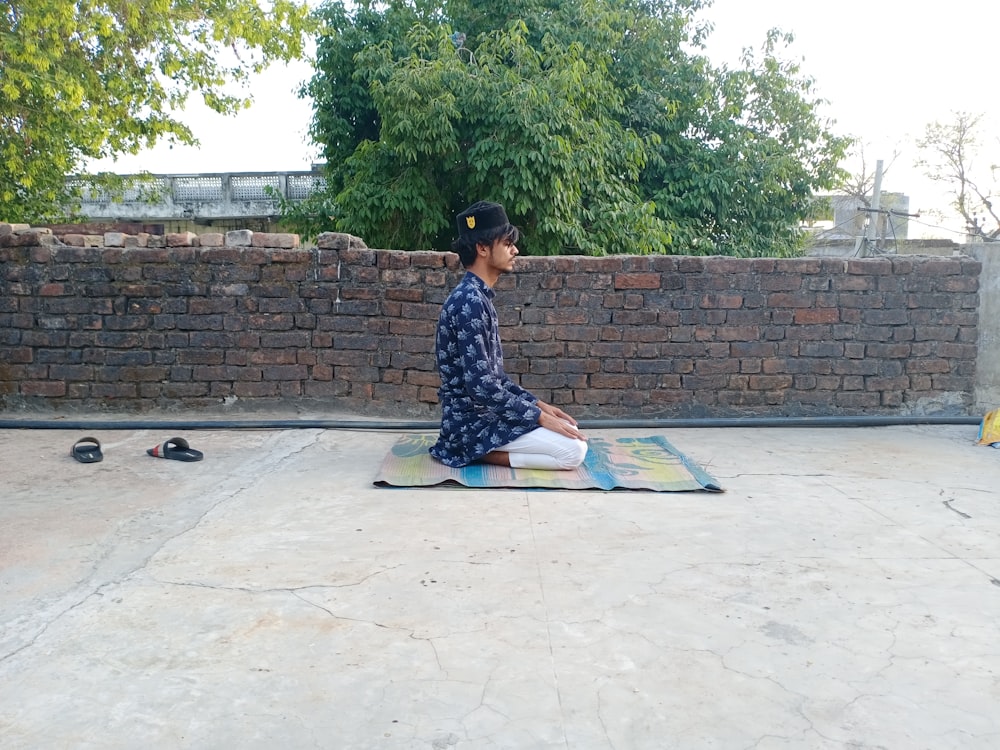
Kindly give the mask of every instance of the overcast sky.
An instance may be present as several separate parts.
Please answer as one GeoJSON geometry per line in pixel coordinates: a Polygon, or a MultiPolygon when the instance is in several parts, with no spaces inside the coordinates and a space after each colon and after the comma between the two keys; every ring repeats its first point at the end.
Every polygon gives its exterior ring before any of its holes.
{"type": "MultiPolygon", "coordinates": [[[[998,65],[996,34],[1000,24],[1000,4],[983,0],[957,0],[925,6],[908,0],[872,0],[867,3],[814,3],[801,0],[717,0],[702,17],[715,24],[706,50],[715,63],[736,63],[744,46],[759,49],[769,28],[778,27],[795,35],[795,41],[785,55],[800,61],[803,73],[816,79],[817,94],[830,102],[823,114],[836,120],[836,131],[862,138],[869,165],[882,158],[888,168],[882,189],[909,194],[911,211],[921,211],[920,223],[910,225],[910,237],[937,236],[958,240],[957,224],[930,217],[929,209],[944,208],[947,200],[913,165],[917,155],[913,140],[921,136],[927,122],[948,120],[953,109],[986,114],[984,139],[994,155],[1000,152],[1000,97],[996,96],[998,65]]],[[[251,90],[256,104],[235,117],[222,117],[192,102],[182,117],[200,138],[201,148],[160,148],[97,166],[123,173],[142,171],[169,173],[306,170],[318,156],[306,133],[312,112],[308,101],[298,99],[293,91],[312,74],[308,63],[274,67],[256,79],[251,90]]]]}

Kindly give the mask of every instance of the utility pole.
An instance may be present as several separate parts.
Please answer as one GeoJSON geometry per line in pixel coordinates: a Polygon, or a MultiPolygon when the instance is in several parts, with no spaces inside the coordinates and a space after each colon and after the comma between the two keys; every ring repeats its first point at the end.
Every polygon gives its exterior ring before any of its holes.
{"type": "Polygon", "coordinates": [[[877,230],[880,219],[880,208],[881,186],[883,174],[883,160],[878,160],[876,164],[876,168],[874,181],[872,203],[868,213],[869,220],[866,228],[864,240],[862,244],[860,256],[865,257],[869,256],[877,241],[877,230]]]}

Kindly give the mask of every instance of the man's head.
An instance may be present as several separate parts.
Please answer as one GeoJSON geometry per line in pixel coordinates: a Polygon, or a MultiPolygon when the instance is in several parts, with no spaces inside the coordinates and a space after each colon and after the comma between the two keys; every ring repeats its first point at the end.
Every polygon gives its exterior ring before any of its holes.
{"type": "Polygon", "coordinates": [[[500,239],[514,245],[520,237],[518,229],[510,223],[502,205],[490,202],[481,201],[473,204],[459,214],[456,219],[459,236],[452,244],[452,248],[459,256],[464,267],[468,268],[476,261],[479,245],[489,249],[500,239]]]}

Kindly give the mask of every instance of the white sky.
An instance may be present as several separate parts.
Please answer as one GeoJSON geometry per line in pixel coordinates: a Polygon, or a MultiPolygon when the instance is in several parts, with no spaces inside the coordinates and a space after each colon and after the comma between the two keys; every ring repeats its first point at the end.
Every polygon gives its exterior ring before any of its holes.
{"type": "Polygon", "coordinates": [[[717,0],[705,16],[716,25],[709,41],[709,54],[716,63],[736,60],[743,46],[760,47],[767,29],[776,26],[796,37],[788,55],[801,61],[802,72],[814,78],[818,95],[829,102],[823,114],[835,120],[837,133],[856,136],[865,144],[865,157],[872,172],[877,159],[883,160],[887,169],[881,189],[910,196],[910,212],[922,214],[916,222],[910,221],[910,238],[941,237],[962,242],[961,223],[954,218],[943,220],[930,214],[933,209],[946,210],[949,199],[914,166],[918,153],[915,144],[929,122],[949,122],[953,110],[985,114],[981,129],[984,151],[980,161],[987,164],[986,154],[992,154],[992,164],[1000,163],[1000,99],[994,95],[999,66],[996,50],[996,30],[1000,24],[1000,4],[983,0],[953,0],[933,5],[904,0],[872,0],[866,3],[817,3],[800,0],[717,0]]]}
{"type": "MultiPolygon", "coordinates": [[[[930,216],[929,210],[946,208],[947,198],[912,165],[918,156],[914,144],[928,122],[949,120],[952,110],[985,113],[984,146],[1000,153],[1000,99],[994,95],[998,65],[995,36],[1000,24],[1000,4],[983,0],[960,0],[926,5],[908,0],[871,0],[867,3],[816,3],[803,0],[718,0],[701,16],[715,24],[706,50],[715,63],[737,63],[743,47],[759,49],[769,28],[778,27],[795,35],[795,42],[783,55],[800,61],[803,73],[815,78],[817,94],[830,102],[823,114],[834,119],[838,133],[858,136],[864,143],[870,170],[877,159],[883,159],[888,169],[881,188],[910,195],[910,211],[922,213],[919,223],[910,223],[910,237],[932,236],[960,240],[957,223],[930,216]],[[948,231],[923,225],[943,225],[948,231]]],[[[200,148],[159,146],[152,150],[93,166],[124,173],[146,170],[155,173],[234,172],[307,170],[318,154],[308,140],[311,104],[297,97],[293,91],[312,74],[309,63],[299,63],[277,66],[255,79],[251,89],[256,104],[235,117],[223,117],[192,101],[182,118],[201,141],[200,148]]]]}

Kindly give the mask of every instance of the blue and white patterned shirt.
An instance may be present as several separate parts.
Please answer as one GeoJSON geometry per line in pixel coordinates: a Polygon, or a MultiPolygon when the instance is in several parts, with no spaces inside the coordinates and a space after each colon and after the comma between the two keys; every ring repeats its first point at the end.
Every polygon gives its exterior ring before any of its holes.
{"type": "Polygon", "coordinates": [[[441,430],[438,441],[430,450],[432,456],[448,466],[461,468],[538,427],[540,412],[536,397],[512,381],[504,370],[497,315],[493,304],[494,290],[472,272],[468,272],[442,305],[436,336],[437,365],[442,384],[438,392],[442,408],[441,430]]]}

